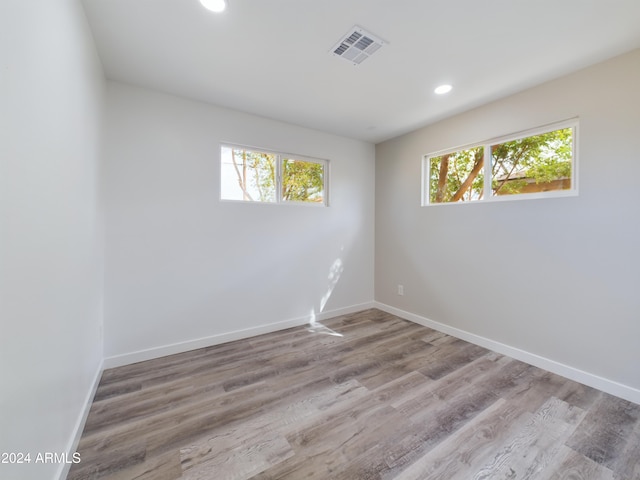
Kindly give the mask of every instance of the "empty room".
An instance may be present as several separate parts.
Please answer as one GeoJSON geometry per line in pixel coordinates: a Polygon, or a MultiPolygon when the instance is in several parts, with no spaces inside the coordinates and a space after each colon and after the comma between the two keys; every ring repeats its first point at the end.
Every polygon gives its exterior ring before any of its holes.
{"type": "Polygon", "coordinates": [[[640,8],[638,0],[329,0],[0,0],[0,480],[375,479],[581,479],[640,480],[640,196],[632,180],[640,177],[640,8]]]}

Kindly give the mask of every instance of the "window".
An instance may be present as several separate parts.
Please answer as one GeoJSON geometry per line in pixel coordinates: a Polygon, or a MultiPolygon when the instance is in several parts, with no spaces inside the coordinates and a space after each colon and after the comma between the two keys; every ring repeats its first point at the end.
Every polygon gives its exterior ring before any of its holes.
{"type": "Polygon", "coordinates": [[[424,205],[446,203],[497,200],[516,197],[523,198],[533,198],[568,195],[577,193],[575,151],[577,127],[577,121],[569,121],[526,132],[522,134],[492,140],[461,149],[441,152],[425,156],[423,164],[424,205]]]}
{"type": "Polygon", "coordinates": [[[327,205],[327,161],[253,149],[238,146],[224,145],[221,148],[221,199],[252,202],[275,203],[294,203],[327,205]]]}

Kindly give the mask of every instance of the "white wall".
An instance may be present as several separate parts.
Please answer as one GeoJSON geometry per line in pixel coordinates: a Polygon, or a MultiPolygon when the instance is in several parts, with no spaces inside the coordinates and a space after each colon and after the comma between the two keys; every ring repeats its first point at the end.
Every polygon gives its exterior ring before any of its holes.
{"type": "Polygon", "coordinates": [[[110,366],[226,340],[308,320],[311,315],[339,311],[363,304],[368,306],[373,299],[374,149],[373,145],[117,83],[108,82],[105,152],[106,232],[105,353],[110,366]],[[330,159],[330,208],[220,202],[220,142],[233,143],[330,159]],[[326,303],[321,299],[331,293],[326,303]]]}
{"type": "Polygon", "coordinates": [[[638,249],[640,230],[640,203],[638,192],[640,169],[640,50],[636,51],[378,145],[376,151],[376,300],[383,304],[465,333],[526,352],[531,360],[538,356],[562,370],[562,365],[588,381],[640,402],[640,294],[640,256],[638,249]],[[579,197],[531,200],[495,203],[420,207],[421,158],[424,154],[530,128],[579,115],[579,197]],[[405,296],[396,295],[396,284],[404,284],[405,296]]]}
{"type": "Polygon", "coordinates": [[[66,466],[57,464],[35,464],[37,453],[64,452],[73,447],[75,429],[79,424],[102,361],[100,330],[102,326],[102,235],[98,185],[100,120],[104,88],[103,75],[80,3],[74,0],[3,0],[0,4],[0,452],[32,453],[32,463],[28,465],[0,465],[0,479],[53,479],[66,466]]]}

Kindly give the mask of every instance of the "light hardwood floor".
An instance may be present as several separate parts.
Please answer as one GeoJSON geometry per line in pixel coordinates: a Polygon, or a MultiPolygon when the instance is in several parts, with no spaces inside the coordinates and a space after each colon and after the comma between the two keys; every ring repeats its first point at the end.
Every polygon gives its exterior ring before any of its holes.
{"type": "Polygon", "coordinates": [[[313,328],[301,327],[104,371],[78,450],[83,460],[72,468],[67,479],[141,480],[268,479],[443,479],[546,479],[640,479],[640,406],[375,309],[368,311],[337,317],[313,328]]]}

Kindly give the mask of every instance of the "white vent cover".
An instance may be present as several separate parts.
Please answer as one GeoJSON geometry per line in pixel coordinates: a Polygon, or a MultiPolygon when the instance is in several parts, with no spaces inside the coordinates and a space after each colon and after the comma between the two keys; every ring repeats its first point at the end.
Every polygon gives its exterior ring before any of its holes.
{"type": "Polygon", "coordinates": [[[386,43],[383,40],[358,26],[354,26],[340,41],[338,41],[331,51],[335,55],[340,57],[348,61],[354,65],[358,65],[374,53],[386,43]]]}

